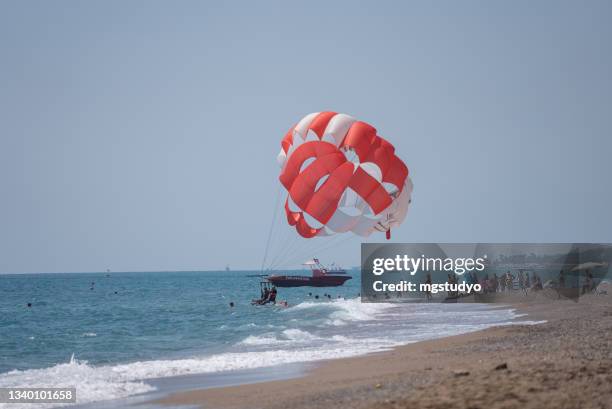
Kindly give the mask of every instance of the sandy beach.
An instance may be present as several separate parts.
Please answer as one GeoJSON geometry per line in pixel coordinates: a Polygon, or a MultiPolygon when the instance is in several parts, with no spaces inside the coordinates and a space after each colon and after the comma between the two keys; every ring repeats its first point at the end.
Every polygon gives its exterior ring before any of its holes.
{"type": "Polygon", "coordinates": [[[191,405],[218,409],[343,407],[351,408],[612,408],[612,304],[610,296],[588,295],[578,300],[552,300],[542,296],[526,301],[514,301],[510,304],[532,321],[547,321],[536,325],[513,325],[407,345],[387,352],[322,362],[301,378],[228,387],[196,390],[174,394],[156,402],[165,405],[191,405]]]}

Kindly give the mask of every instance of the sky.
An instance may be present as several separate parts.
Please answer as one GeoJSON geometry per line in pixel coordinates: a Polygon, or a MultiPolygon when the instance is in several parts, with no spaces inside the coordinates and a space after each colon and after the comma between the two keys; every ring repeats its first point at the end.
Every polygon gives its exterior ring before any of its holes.
{"type": "MultiPolygon", "coordinates": [[[[47,272],[183,270],[258,269],[266,253],[267,261],[287,268],[312,255],[347,265],[359,264],[359,238],[343,238],[331,243],[299,240],[281,218],[271,224],[279,190],[277,156],[284,133],[307,113],[329,110],[346,113],[374,125],[409,167],[414,184],[413,201],[407,220],[393,232],[393,242],[612,242],[612,160],[612,3],[607,1],[322,2],[56,1],[1,1],[0,12],[0,273],[47,272]],[[267,255],[265,249],[271,225],[272,233],[267,255]]],[[[384,242],[384,235],[374,235],[368,242],[384,242]]]]}

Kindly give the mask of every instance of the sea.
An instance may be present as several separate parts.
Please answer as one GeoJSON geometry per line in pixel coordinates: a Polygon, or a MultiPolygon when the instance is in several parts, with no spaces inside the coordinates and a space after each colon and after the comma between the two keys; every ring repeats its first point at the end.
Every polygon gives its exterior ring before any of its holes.
{"type": "MultiPolygon", "coordinates": [[[[516,323],[520,316],[512,308],[481,304],[365,303],[360,302],[360,282],[358,272],[348,272],[354,277],[343,286],[332,288],[280,288],[277,299],[287,301],[287,308],[279,305],[253,306],[250,301],[260,296],[258,271],[204,272],[67,273],[0,275],[0,387],[76,387],[78,406],[86,408],[125,407],[184,388],[202,388],[294,376],[318,361],[384,351],[403,344],[480,330],[488,327],[516,323]]],[[[50,404],[20,404],[20,409],[63,406],[50,404]]],[[[0,409],[15,406],[0,403],[0,409]]]]}

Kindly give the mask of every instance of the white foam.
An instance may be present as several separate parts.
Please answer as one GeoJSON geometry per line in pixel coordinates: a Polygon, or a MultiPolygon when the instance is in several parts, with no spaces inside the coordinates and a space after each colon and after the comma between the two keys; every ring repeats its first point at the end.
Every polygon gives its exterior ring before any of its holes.
{"type": "MultiPolygon", "coordinates": [[[[109,397],[120,398],[154,390],[153,387],[135,379],[126,379],[122,374],[113,372],[112,367],[93,367],[88,365],[86,361],[79,361],[73,358],[68,363],[60,364],[49,368],[20,371],[13,371],[0,375],[0,387],[76,387],[78,403],[84,403],[109,399],[109,397]]],[[[43,405],[30,403],[23,403],[18,405],[20,409],[65,406],[61,404],[47,404],[43,405]]],[[[0,403],[0,408],[14,409],[15,404],[0,403]]]]}
{"type": "Polygon", "coordinates": [[[278,340],[275,336],[271,335],[263,336],[258,336],[252,335],[245,338],[245,339],[238,343],[238,345],[270,345],[282,343],[282,341],[278,340]]]}
{"type": "Polygon", "coordinates": [[[309,332],[301,330],[296,328],[288,329],[282,331],[282,335],[288,340],[293,341],[308,341],[317,339],[321,339],[321,338],[309,332]]]}
{"type": "Polygon", "coordinates": [[[340,326],[355,321],[364,321],[373,320],[386,311],[394,307],[394,305],[389,303],[362,303],[359,298],[352,299],[337,299],[326,302],[315,302],[309,301],[303,302],[284,311],[291,313],[296,310],[300,310],[316,308],[330,308],[334,310],[329,316],[329,318],[325,323],[329,325],[340,326]]]}
{"type": "MultiPolygon", "coordinates": [[[[154,388],[141,380],[190,374],[200,374],[275,366],[281,364],[307,362],[359,355],[376,350],[388,349],[392,344],[378,345],[373,350],[373,345],[364,342],[340,348],[290,349],[272,350],[253,352],[225,353],[199,358],[168,360],[145,361],[119,365],[94,367],[89,365],[84,361],[71,360],[71,362],[43,369],[13,371],[0,375],[0,387],[76,387],[78,404],[104,400],[110,397],[119,398],[154,390],[154,388]]],[[[13,409],[7,404],[0,404],[0,408],[13,409]]],[[[19,409],[28,409],[35,406],[22,405],[19,409]]]]}
{"type": "Polygon", "coordinates": [[[237,344],[240,345],[255,345],[259,346],[264,345],[292,344],[307,343],[314,340],[321,340],[322,338],[308,332],[295,328],[283,330],[280,334],[276,335],[272,333],[268,333],[257,336],[252,334],[237,344]]]}

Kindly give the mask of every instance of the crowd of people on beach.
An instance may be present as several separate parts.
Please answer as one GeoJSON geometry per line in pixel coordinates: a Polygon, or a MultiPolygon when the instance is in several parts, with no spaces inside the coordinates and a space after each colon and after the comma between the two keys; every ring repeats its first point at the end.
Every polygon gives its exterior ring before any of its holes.
{"type": "MultiPolygon", "coordinates": [[[[481,284],[482,292],[487,293],[507,292],[519,290],[526,291],[539,291],[543,289],[543,285],[542,280],[538,274],[534,271],[530,274],[521,269],[516,275],[509,270],[503,273],[498,276],[497,273],[493,273],[490,277],[487,273],[480,281],[475,272],[468,274],[471,282],[481,284]]],[[[561,276],[563,273],[561,270],[561,276]]]]}
{"type": "MultiPolygon", "coordinates": [[[[533,292],[542,291],[545,287],[560,290],[566,288],[566,277],[567,273],[563,270],[560,270],[557,281],[550,280],[544,283],[536,271],[529,272],[519,268],[518,273],[514,274],[509,270],[499,275],[495,272],[490,276],[487,274],[480,280],[475,272],[467,273],[465,279],[471,283],[480,283],[483,293],[501,293],[514,291],[533,292]]],[[[594,278],[590,270],[585,270],[581,293],[586,294],[594,291],[596,286],[594,278]]],[[[457,279],[449,275],[449,284],[457,279]]]]}

